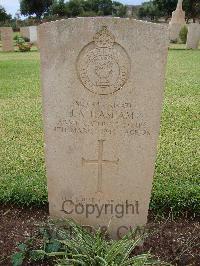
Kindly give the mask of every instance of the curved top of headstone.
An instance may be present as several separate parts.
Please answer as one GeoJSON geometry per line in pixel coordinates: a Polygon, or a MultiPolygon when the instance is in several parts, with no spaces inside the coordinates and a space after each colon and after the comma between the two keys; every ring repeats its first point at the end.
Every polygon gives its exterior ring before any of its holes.
{"type": "Polygon", "coordinates": [[[75,18],[71,18],[58,20],[54,21],[46,22],[42,24],[39,25],[39,28],[41,28],[45,26],[50,27],[53,25],[60,25],[64,23],[74,23],[78,22],[82,23],[90,21],[91,22],[99,22],[106,21],[110,23],[118,23],[119,21],[121,22],[125,22],[130,23],[128,22],[134,23],[134,24],[139,26],[139,25],[143,26],[141,25],[148,26],[147,25],[151,26],[156,29],[166,28],[166,26],[162,24],[154,23],[140,20],[129,18],[111,17],[77,17],[75,18]]]}
{"type": "MultiPolygon", "coordinates": [[[[51,22],[47,22],[39,25],[39,38],[41,42],[41,47],[39,48],[43,51],[48,49],[53,50],[57,52],[58,47],[64,49],[66,40],[67,41],[71,42],[71,47],[73,48],[76,41],[80,44],[86,44],[88,40],[93,41],[97,48],[98,47],[104,45],[112,47],[112,43],[115,42],[115,38],[119,36],[119,32],[123,32],[123,36],[127,35],[132,37],[135,41],[135,49],[139,51],[141,47],[141,43],[144,43],[144,40],[147,40],[153,44],[152,45],[148,45],[148,49],[152,50],[156,49],[157,51],[161,49],[165,41],[168,41],[168,27],[164,24],[159,24],[137,20],[128,18],[98,17],[79,17],[77,18],[72,18],[59,20],[51,22]],[[81,29],[83,28],[85,29],[84,33],[81,29]],[[124,28],[126,30],[124,33],[124,28]],[[104,44],[105,39],[106,43],[104,44]],[[49,39],[51,40],[49,43],[49,39]]],[[[121,38],[121,44],[130,45],[126,41],[125,37],[121,38]]]]}

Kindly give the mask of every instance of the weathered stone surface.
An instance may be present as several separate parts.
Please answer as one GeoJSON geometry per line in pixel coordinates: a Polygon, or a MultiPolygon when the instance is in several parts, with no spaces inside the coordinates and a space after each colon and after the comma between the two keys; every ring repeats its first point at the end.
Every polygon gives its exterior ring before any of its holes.
{"type": "Polygon", "coordinates": [[[45,133],[46,165],[47,171],[50,215],[60,217],[71,217],[83,224],[95,226],[106,226],[110,223],[109,231],[112,237],[119,237],[133,227],[146,224],[151,192],[157,141],[159,130],[168,42],[168,32],[165,26],[138,21],[131,19],[109,18],[77,18],[42,24],[39,30],[41,57],[45,133]]]}
{"type": "Polygon", "coordinates": [[[188,30],[187,40],[186,47],[188,49],[197,49],[200,41],[200,24],[198,23],[191,23],[190,25],[189,23],[188,30]]]}
{"type": "Polygon", "coordinates": [[[5,51],[12,51],[14,50],[13,41],[13,32],[11,27],[1,27],[0,30],[2,45],[2,50],[5,51]]]}
{"type": "Polygon", "coordinates": [[[37,34],[37,26],[30,26],[29,29],[30,41],[31,43],[35,43],[36,44],[38,39],[37,34]]]}
{"type": "Polygon", "coordinates": [[[182,4],[183,0],[178,0],[177,6],[176,10],[172,12],[172,17],[170,22],[169,25],[170,40],[174,41],[178,39],[179,39],[179,34],[182,27],[186,24],[185,19],[185,13],[182,8],[182,4]]]}
{"type": "Polygon", "coordinates": [[[20,31],[21,36],[26,38],[30,39],[30,32],[29,27],[22,27],[21,26],[20,31]]]}

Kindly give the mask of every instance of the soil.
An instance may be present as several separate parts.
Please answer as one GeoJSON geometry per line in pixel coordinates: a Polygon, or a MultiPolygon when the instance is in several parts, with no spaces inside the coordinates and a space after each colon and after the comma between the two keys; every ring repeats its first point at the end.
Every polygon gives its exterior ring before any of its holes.
{"type": "MultiPolygon", "coordinates": [[[[159,219],[155,217],[150,212],[148,219],[147,228],[149,233],[151,232],[142,245],[136,248],[134,253],[138,254],[149,251],[151,248],[151,253],[163,261],[171,263],[172,265],[189,266],[196,266],[200,265],[200,221],[196,218],[183,218],[174,219],[170,216],[168,219],[160,218],[159,219]]],[[[7,266],[11,265],[10,256],[17,251],[17,243],[24,242],[32,236],[36,235],[42,223],[48,220],[48,206],[40,208],[35,208],[33,207],[29,208],[5,205],[0,205],[0,266],[7,266]]],[[[51,265],[50,261],[42,264],[35,263],[29,264],[28,262],[23,265],[51,265]]]]}

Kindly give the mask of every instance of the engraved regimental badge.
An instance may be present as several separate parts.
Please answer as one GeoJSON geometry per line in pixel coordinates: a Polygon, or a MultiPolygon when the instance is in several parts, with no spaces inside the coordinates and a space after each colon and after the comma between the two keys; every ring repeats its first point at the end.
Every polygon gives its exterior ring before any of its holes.
{"type": "Polygon", "coordinates": [[[77,59],[77,72],[80,80],[83,86],[91,92],[97,94],[102,95],[106,95],[111,94],[121,89],[125,84],[127,82],[130,70],[130,60],[128,55],[124,48],[119,44],[115,42],[115,38],[111,32],[109,32],[106,26],[103,26],[101,30],[94,35],[93,41],[86,45],[80,52],[77,59]]]}

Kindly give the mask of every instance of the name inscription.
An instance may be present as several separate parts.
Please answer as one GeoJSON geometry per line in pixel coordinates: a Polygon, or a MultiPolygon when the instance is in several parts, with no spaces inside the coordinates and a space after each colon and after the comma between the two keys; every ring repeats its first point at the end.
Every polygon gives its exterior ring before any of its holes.
{"type": "Polygon", "coordinates": [[[62,133],[71,134],[91,134],[100,133],[106,135],[111,135],[119,133],[127,134],[125,135],[129,136],[149,136],[150,134],[147,123],[140,112],[135,111],[131,103],[127,102],[115,102],[111,104],[97,101],[93,103],[76,100],[66,109],[68,109],[66,112],[58,121],[54,126],[54,131],[62,133]]]}

